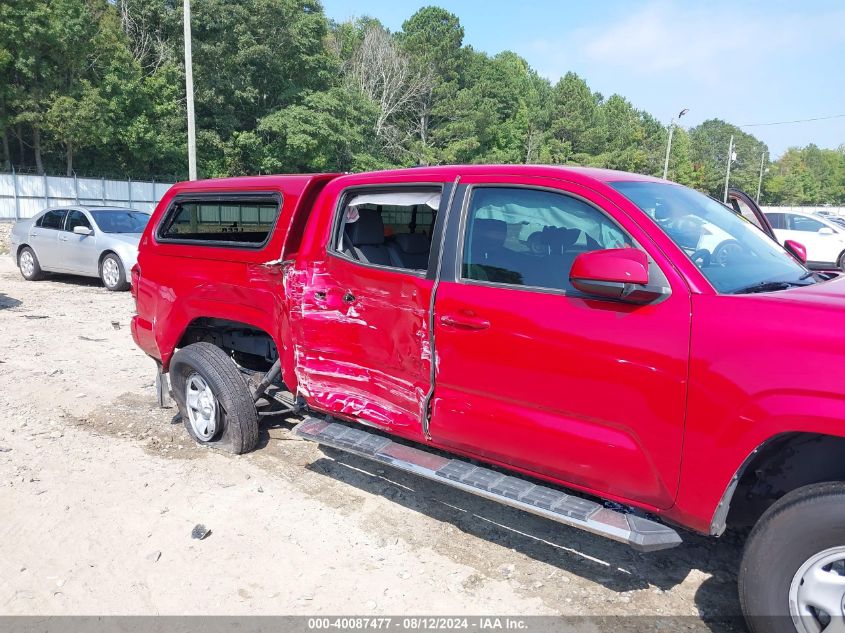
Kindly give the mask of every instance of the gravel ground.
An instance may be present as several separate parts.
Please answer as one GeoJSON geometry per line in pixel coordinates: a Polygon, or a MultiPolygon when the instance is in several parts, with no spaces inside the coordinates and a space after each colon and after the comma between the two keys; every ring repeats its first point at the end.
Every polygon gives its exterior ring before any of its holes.
{"type": "MultiPolygon", "coordinates": [[[[133,344],[128,327],[133,305],[128,293],[108,293],[96,281],[56,275],[42,282],[24,282],[8,256],[0,259],[0,465],[0,614],[533,614],[581,616],[683,616],[681,620],[660,620],[670,629],[726,631],[743,630],[738,622],[717,619],[740,613],[735,585],[741,542],[731,534],[718,541],[686,534],[681,548],[643,555],[624,546],[372,463],[297,440],[290,432],[295,420],[281,419],[264,423],[259,450],[239,458],[195,446],[170,410],[154,407],[153,364],[133,344]],[[191,530],[200,522],[212,531],[204,540],[191,540],[191,530]]],[[[620,620],[590,624],[589,631],[620,631],[620,620]]]]}
{"type": "Polygon", "coordinates": [[[13,225],[12,223],[0,221],[0,255],[8,254],[9,244],[9,236],[13,225]]]}

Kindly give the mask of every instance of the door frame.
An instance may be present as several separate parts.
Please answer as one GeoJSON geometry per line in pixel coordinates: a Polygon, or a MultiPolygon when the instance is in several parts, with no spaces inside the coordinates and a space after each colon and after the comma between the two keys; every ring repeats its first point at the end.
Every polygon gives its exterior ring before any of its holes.
{"type": "Polygon", "coordinates": [[[333,209],[330,224],[330,232],[326,240],[324,253],[327,258],[332,257],[341,259],[347,262],[366,267],[416,276],[422,278],[435,279],[432,275],[432,260],[438,261],[435,257],[435,240],[438,244],[437,255],[439,259],[439,250],[438,230],[442,229],[441,217],[448,214],[454,191],[454,183],[450,181],[444,182],[394,182],[386,184],[354,184],[344,188],[337,197],[337,202],[333,209]],[[440,189],[441,193],[440,204],[436,212],[435,221],[432,227],[432,244],[426,271],[400,268],[356,260],[336,250],[338,230],[342,212],[350,196],[361,192],[378,193],[398,190],[396,189],[440,189]]]}
{"type": "Polygon", "coordinates": [[[444,228],[442,266],[438,279],[451,282],[490,285],[512,288],[525,291],[564,294],[563,291],[530,286],[517,286],[499,283],[464,279],[461,273],[463,249],[466,236],[465,228],[473,190],[480,187],[500,187],[533,189],[565,195],[586,203],[611,220],[632,237],[640,248],[644,250],[660,271],[668,284],[669,292],[692,292],[688,280],[672,263],[653,239],[649,231],[614,202],[598,191],[586,185],[561,178],[527,176],[519,174],[491,174],[466,175],[456,189],[455,199],[449,210],[449,217],[444,228]],[[579,194],[578,190],[606,201],[606,205],[601,205],[585,195],[579,194]]]}
{"type": "MultiPolygon", "coordinates": [[[[463,279],[462,274],[463,251],[466,238],[466,226],[474,189],[484,186],[511,188],[525,188],[551,192],[581,200],[595,209],[631,237],[638,248],[646,252],[650,260],[663,277],[663,282],[668,290],[666,298],[656,300],[662,302],[676,294],[691,301],[692,295],[696,293],[694,280],[690,280],[672,261],[652,234],[660,229],[639,218],[597,187],[563,178],[544,176],[528,176],[517,173],[474,173],[462,175],[446,220],[443,235],[443,250],[438,271],[438,282],[483,286],[504,291],[527,292],[534,294],[567,296],[583,300],[588,298],[580,293],[576,294],[554,289],[463,279]]],[[[595,494],[600,492],[577,483],[569,482],[488,456],[482,456],[467,449],[441,443],[429,433],[432,408],[427,408],[426,439],[442,450],[498,465],[509,470],[595,494]]],[[[674,482],[666,480],[674,500],[680,475],[686,422],[685,410],[679,423],[681,436],[674,482]]],[[[432,297],[433,304],[430,312],[433,368],[437,368],[440,351],[434,340],[437,291],[436,287],[432,297]]],[[[601,496],[625,503],[637,503],[637,500],[604,491],[601,496]]],[[[639,505],[656,509],[665,507],[639,501],[639,505]]],[[[684,389],[688,389],[689,357],[684,372],[688,380],[684,389]]],[[[431,382],[433,393],[437,388],[436,374],[431,382]]],[[[609,299],[594,299],[600,301],[619,303],[609,299]]]]}
{"type": "MultiPolygon", "coordinates": [[[[456,186],[459,178],[452,177],[443,179],[380,179],[374,182],[365,174],[359,178],[348,176],[349,182],[342,182],[343,186],[333,195],[330,188],[326,193],[327,197],[331,195],[332,202],[317,209],[313,225],[325,227],[318,233],[308,233],[304,236],[303,245],[304,259],[310,261],[309,267],[331,260],[345,266],[354,266],[395,275],[415,278],[432,282],[430,299],[426,309],[425,322],[428,329],[428,344],[431,351],[428,390],[423,398],[418,420],[423,437],[427,438],[428,411],[434,387],[433,381],[435,373],[433,350],[433,311],[442,257],[445,229],[455,197],[456,186]],[[426,270],[405,269],[353,259],[336,249],[339,226],[343,211],[350,196],[362,192],[392,192],[400,189],[423,190],[439,190],[441,197],[431,231],[431,248],[426,270]]],[[[397,435],[408,435],[400,428],[390,430],[397,435]]],[[[308,293],[308,285],[302,291],[308,293]]],[[[359,417],[358,422],[367,422],[359,417]]],[[[420,438],[408,436],[412,439],[420,438]]]]}

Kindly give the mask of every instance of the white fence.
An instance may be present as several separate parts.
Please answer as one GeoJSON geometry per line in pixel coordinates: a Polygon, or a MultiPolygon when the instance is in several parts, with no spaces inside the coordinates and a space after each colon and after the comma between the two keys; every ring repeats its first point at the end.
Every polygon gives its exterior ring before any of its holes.
{"type": "Polygon", "coordinates": [[[151,212],[172,183],[48,176],[40,175],[0,173],[0,222],[31,217],[46,207],[77,204],[102,206],[107,205],[128,207],[151,212]]]}

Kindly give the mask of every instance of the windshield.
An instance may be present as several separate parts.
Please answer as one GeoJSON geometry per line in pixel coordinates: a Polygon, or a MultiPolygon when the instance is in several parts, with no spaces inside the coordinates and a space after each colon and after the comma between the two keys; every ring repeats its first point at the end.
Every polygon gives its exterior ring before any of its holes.
{"type": "Polygon", "coordinates": [[[813,276],[779,245],[741,216],[736,215],[720,203],[686,187],[664,183],[642,182],[616,182],[610,184],[647,214],[688,256],[720,293],[734,293],[779,290],[793,286],[814,283],[813,276]]]}
{"type": "Polygon", "coordinates": [[[98,227],[105,233],[142,233],[146,225],[150,218],[149,214],[136,211],[118,210],[94,210],[90,211],[98,227]]]}

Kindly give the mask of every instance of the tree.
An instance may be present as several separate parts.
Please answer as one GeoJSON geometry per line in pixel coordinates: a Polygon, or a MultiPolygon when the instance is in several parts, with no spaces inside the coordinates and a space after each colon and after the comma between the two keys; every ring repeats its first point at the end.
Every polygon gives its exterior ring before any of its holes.
{"type": "Polygon", "coordinates": [[[690,186],[694,186],[695,182],[695,171],[691,156],[692,148],[690,136],[687,131],[680,127],[676,127],[673,136],[669,165],[668,179],[683,185],[690,186]]]}
{"type": "Polygon", "coordinates": [[[764,152],[768,155],[768,147],[753,136],[730,124],[718,119],[711,119],[691,129],[690,134],[695,175],[695,186],[720,200],[723,196],[730,138],[734,136],[734,149],[737,157],[731,167],[731,177],[729,185],[749,191],[756,191],[759,174],[760,161],[764,152]]]}
{"type": "Polygon", "coordinates": [[[352,89],[357,90],[375,105],[377,114],[374,124],[374,135],[389,154],[401,160],[411,132],[408,121],[417,118],[416,110],[422,96],[432,89],[432,72],[430,68],[415,69],[408,58],[385,29],[379,25],[371,25],[366,28],[362,39],[346,68],[346,78],[352,89]]]}
{"type": "Polygon", "coordinates": [[[552,92],[549,134],[549,149],[551,161],[556,163],[585,162],[593,155],[601,144],[601,138],[599,114],[600,98],[591,91],[584,80],[573,72],[569,72],[557,82],[552,92]]]}
{"type": "Polygon", "coordinates": [[[422,8],[404,22],[398,40],[402,48],[410,57],[414,72],[431,77],[419,97],[415,130],[416,141],[412,149],[418,163],[425,164],[439,161],[439,147],[432,145],[431,130],[442,122],[442,118],[435,115],[439,105],[446,105],[454,99],[457,92],[466,55],[462,46],[464,31],[457,16],[441,8],[431,6],[422,8]]]}
{"type": "Polygon", "coordinates": [[[261,169],[266,172],[349,171],[389,167],[390,161],[384,156],[372,150],[378,146],[375,137],[375,122],[381,114],[374,103],[361,93],[346,86],[339,86],[328,90],[309,94],[298,104],[290,106],[266,116],[258,126],[264,145],[261,169]]]}
{"type": "Polygon", "coordinates": [[[3,33],[5,41],[3,47],[7,55],[11,54],[11,63],[7,62],[7,79],[11,79],[5,92],[6,128],[13,125],[19,144],[19,154],[23,157],[27,140],[31,141],[34,162],[38,173],[44,173],[41,135],[45,106],[49,93],[60,75],[61,60],[51,23],[50,8],[45,0],[12,0],[3,4],[3,33]],[[27,129],[31,135],[25,137],[27,129]]]}
{"type": "MultiPolygon", "coordinates": [[[[331,24],[317,0],[204,0],[194,3],[192,22],[199,167],[201,175],[219,176],[287,171],[352,170],[419,164],[499,162],[510,163],[536,162],[592,165],[662,175],[668,127],[618,94],[605,98],[572,71],[553,84],[536,73],[525,60],[508,50],[491,56],[464,44],[465,31],[456,15],[435,5],[418,9],[392,34],[373,16],[331,24]]],[[[183,59],[182,0],[6,0],[0,3],[0,166],[137,178],[186,174],[186,121],[183,59]]],[[[721,198],[730,136],[734,135],[737,159],[732,165],[730,184],[756,192],[761,159],[769,161],[766,145],[728,122],[713,119],[687,131],[675,128],[668,177],[721,198]]],[[[763,201],[797,204],[845,204],[845,146],[832,150],[811,146],[791,149],[771,164],[763,182],[763,201]]]]}
{"type": "Polygon", "coordinates": [[[794,205],[805,204],[817,205],[824,204],[845,204],[845,152],[841,146],[838,150],[825,150],[811,144],[805,148],[790,148],[771,166],[769,175],[764,182],[764,200],[769,203],[794,205]]]}
{"type": "Polygon", "coordinates": [[[442,149],[440,155],[445,162],[475,162],[523,163],[529,160],[544,160],[545,131],[548,124],[545,106],[549,96],[548,82],[537,75],[520,56],[506,50],[492,58],[482,53],[472,52],[467,62],[466,73],[476,80],[457,91],[454,101],[450,103],[448,117],[444,111],[443,121],[432,133],[433,142],[442,149]]]}
{"type": "Polygon", "coordinates": [[[599,104],[594,154],[587,159],[590,164],[608,168],[656,175],[661,152],[660,145],[665,149],[665,130],[653,117],[637,110],[625,99],[619,95],[613,95],[599,104]]]}
{"type": "Polygon", "coordinates": [[[109,125],[105,117],[106,103],[95,87],[86,81],[79,87],[76,96],[61,95],[55,97],[45,115],[44,120],[46,127],[66,147],[66,176],[73,175],[73,159],[74,151],[86,145],[102,145],[107,142],[109,134],[109,125]]]}

